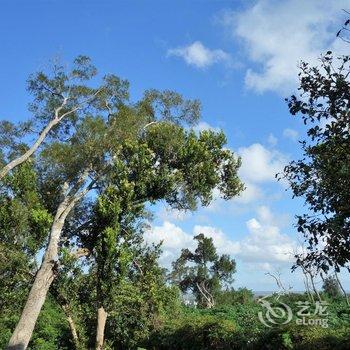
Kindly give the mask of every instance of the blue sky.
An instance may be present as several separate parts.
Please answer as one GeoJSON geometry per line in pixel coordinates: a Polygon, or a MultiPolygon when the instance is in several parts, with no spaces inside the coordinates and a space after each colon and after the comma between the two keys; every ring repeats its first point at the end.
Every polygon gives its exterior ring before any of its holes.
{"type": "Polygon", "coordinates": [[[272,290],[276,288],[273,281],[264,272],[280,270],[284,281],[296,290],[304,289],[299,273],[290,274],[293,250],[300,246],[293,224],[294,215],[304,210],[302,200],[293,200],[284,183],[276,183],[274,176],[288,161],[300,155],[297,140],[303,137],[305,131],[299,119],[289,115],[284,99],[296,90],[297,82],[297,65],[301,58],[316,65],[320,53],[330,49],[342,54],[346,49],[341,41],[335,39],[335,33],[345,17],[341,9],[346,7],[347,1],[258,0],[254,1],[90,1],[4,1],[0,4],[0,73],[1,119],[22,120],[28,116],[27,104],[30,100],[24,85],[29,74],[44,67],[51,58],[58,56],[69,63],[77,54],[89,55],[102,73],[112,72],[130,81],[132,97],[136,99],[148,88],[176,90],[189,98],[199,98],[202,103],[202,121],[197,127],[198,131],[206,128],[223,129],[228,136],[228,147],[242,157],[243,165],[240,174],[247,187],[242,197],[228,202],[217,200],[208,208],[204,208],[193,214],[170,211],[162,203],[154,208],[155,218],[152,230],[145,235],[148,241],[164,240],[164,255],[161,260],[166,266],[176,257],[182,247],[192,247],[193,235],[202,232],[212,236],[220,252],[230,254],[238,260],[238,270],[235,286],[246,286],[255,290],[272,290]]]}

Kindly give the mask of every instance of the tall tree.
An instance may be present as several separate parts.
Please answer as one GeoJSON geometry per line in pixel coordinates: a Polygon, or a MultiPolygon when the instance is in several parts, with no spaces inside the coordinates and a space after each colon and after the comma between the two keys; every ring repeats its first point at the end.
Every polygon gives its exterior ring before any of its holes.
{"type": "MultiPolygon", "coordinates": [[[[230,151],[223,148],[226,141],[223,133],[204,132],[198,136],[194,132],[185,130],[184,125],[196,122],[201,114],[198,101],[184,100],[181,95],[170,91],[160,92],[153,90],[147,91],[142,99],[136,103],[128,102],[127,83],[112,75],[103,77],[103,83],[89,105],[88,110],[73,114],[65,123],[60,123],[55,137],[46,140],[37,156],[38,164],[36,168],[45,203],[52,218],[48,242],[42,263],[36,275],[23,312],[9,343],[9,349],[26,349],[37,318],[58,268],[58,260],[62,231],[77,205],[89,193],[106,188],[106,184],[111,184],[118,188],[125,184],[121,181],[126,179],[132,195],[136,187],[139,196],[134,198],[142,203],[165,200],[174,207],[184,209],[195,209],[198,201],[205,205],[211,201],[213,188],[219,188],[224,198],[231,198],[243,189],[237,175],[240,162],[230,151]],[[135,162],[135,167],[128,168],[129,157],[135,162]],[[142,182],[141,174],[146,179],[146,183],[142,182]]],[[[50,107],[51,95],[39,94],[40,98],[35,109],[41,111],[40,106],[44,106],[43,112],[50,107]]],[[[84,85],[79,85],[78,90],[90,95],[92,90],[84,85]]]]}
{"type": "MultiPolygon", "coordinates": [[[[107,118],[111,111],[118,109],[122,99],[126,99],[125,83],[113,76],[105,76],[103,80],[103,88],[98,95],[99,99],[91,102],[91,107],[85,113],[95,113],[95,115],[86,117],[84,113],[71,114],[69,119],[65,119],[65,123],[60,123],[57,132],[57,136],[47,143],[38,156],[39,162],[38,168],[40,180],[50,184],[50,186],[56,185],[51,211],[53,218],[48,241],[42,263],[36,275],[20,319],[13,333],[9,343],[9,349],[23,349],[27,347],[38,316],[46,297],[49,288],[55,276],[57,265],[58,248],[62,229],[67,216],[79,200],[83,197],[92,189],[97,177],[103,172],[102,163],[97,160],[99,156],[103,158],[103,146],[97,148],[101,153],[95,157],[89,158],[89,147],[97,146],[97,139],[102,137],[101,133],[103,128],[107,130],[107,126],[102,123],[103,117],[107,118]],[[100,134],[96,131],[99,125],[100,134]],[[70,159],[64,158],[70,155],[70,159]],[[91,179],[93,173],[95,178],[91,179]]],[[[42,92],[40,83],[37,87],[33,81],[33,89],[37,89],[38,96],[32,107],[44,119],[52,106],[52,95],[42,92]]],[[[82,96],[91,95],[91,89],[85,85],[71,86],[69,91],[79,91],[82,96]]],[[[83,78],[89,78],[89,75],[85,76],[82,71],[83,78]]],[[[35,81],[40,81],[40,74],[35,81]]]]}
{"type": "Polygon", "coordinates": [[[349,136],[350,114],[350,90],[349,71],[350,56],[344,56],[334,58],[330,51],[320,58],[320,67],[312,67],[304,61],[301,65],[299,96],[293,95],[287,102],[292,115],[299,115],[308,127],[307,133],[308,138],[301,142],[303,153],[303,158],[297,161],[293,161],[284,169],[284,176],[289,182],[294,196],[305,198],[305,203],[308,209],[307,214],[297,216],[297,228],[305,237],[308,247],[307,255],[298,257],[297,265],[301,265],[301,258],[304,264],[313,264],[326,271],[333,265],[338,272],[340,267],[348,265],[350,257],[350,192],[346,189],[350,188],[350,140],[349,136]]]}
{"type": "Polygon", "coordinates": [[[173,269],[170,277],[173,283],[179,286],[182,292],[186,292],[191,291],[195,296],[199,305],[203,307],[210,308],[215,305],[215,294],[221,290],[224,284],[231,284],[233,281],[233,275],[236,271],[236,264],[234,259],[225,254],[218,257],[212,238],[205,237],[203,233],[194,237],[198,245],[193,253],[188,249],[183,249],[179,258],[173,264],[173,269]]]}
{"type": "Polygon", "coordinates": [[[188,209],[192,210],[196,208],[198,200],[203,204],[208,204],[211,198],[213,188],[217,186],[228,196],[238,193],[241,187],[236,175],[231,172],[236,163],[231,153],[223,148],[224,137],[222,133],[215,133],[206,131],[197,136],[193,131],[186,131],[180,126],[167,123],[154,125],[137,141],[129,141],[122,145],[116,161],[114,165],[117,170],[110,178],[106,177],[99,188],[101,193],[93,210],[88,225],[83,224],[82,234],[79,238],[82,247],[89,249],[94,260],[96,268],[97,303],[98,307],[97,348],[101,348],[103,344],[103,336],[109,302],[113,288],[128,270],[127,265],[134,264],[139,267],[133,252],[135,245],[141,238],[136,234],[142,227],[142,219],[147,216],[145,205],[163,199],[175,208],[188,209]],[[201,168],[198,172],[194,168],[201,168]]]}

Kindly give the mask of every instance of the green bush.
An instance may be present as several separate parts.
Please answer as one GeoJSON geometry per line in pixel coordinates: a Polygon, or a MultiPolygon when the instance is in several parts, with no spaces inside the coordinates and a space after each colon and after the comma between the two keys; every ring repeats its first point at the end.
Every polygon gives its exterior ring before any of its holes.
{"type": "Polygon", "coordinates": [[[254,298],[254,293],[250,290],[246,288],[240,288],[236,290],[234,290],[222,291],[218,293],[217,294],[215,298],[216,302],[216,305],[220,306],[224,305],[228,305],[245,304],[253,302],[254,298]]]}
{"type": "Polygon", "coordinates": [[[226,319],[218,315],[210,314],[204,310],[188,309],[184,309],[180,318],[170,320],[164,325],[163,329],[153,333],[150,338],[146,347],[150,349],[172,349],[183,350],[227,349],[229,345],[233,349],[240,349],[236,345],[237,339],[235,336],[237,333],[237,328],[235,324],[232,320],[226,319]]]}
{"type": "Polygon", "coordinates": [[[264,333],[255,345],[255,349],[264,350],[286,350],[290,349],[299,350],[348,350],[350,348],[347,337],[348,329],[338,329],[338,330],[327,328],[307,326],[299,326],[295,324],[291,324],[287,326],[270,329],[264,333]]]}
{"type": "MultiPolygon", "coordinates": [[[[252,301],[246,304],[227,305],[213,309],[196,309],[184,307],[182,313],[176,317],[169,315],[162,328],[152,333],[149,339],[145,342],[144,347],[148,349],[171,350],[207,349],[250,350],[350,350],[350,311],[344,300],[328,304],[328,328],[316,326],[297,325],[295,316],[288,325],[282,325],[271,328],[265,326],[258,320],[258,312],[264,309],[256,302],[252,301]]],[[[306,295],[292,294],[280,297],[279,301],[272,297],[271,301],[277,302],[282,301],[291,307],[294,313],[298,310],[296,302],[308,300],[306,295]]]]}

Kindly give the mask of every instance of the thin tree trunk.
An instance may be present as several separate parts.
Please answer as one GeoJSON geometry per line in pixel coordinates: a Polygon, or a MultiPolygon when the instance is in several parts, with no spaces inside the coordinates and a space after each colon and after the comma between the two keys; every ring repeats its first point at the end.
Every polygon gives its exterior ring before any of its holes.
{"type": "Polygon", "coordinates": [[[104,341],[104,335],[106,322],[108,314],[107,313],[103,307],[104,306],[100,306],[98,309],[97,318],[97,323],[96,342],[96,350],[101,350],[103,349],[104,341]]]}
{"type": "Polygon", "coordinates": [[[304,283],[306,292],[310,301],[314,304],[314,299],[312,293],[310,291],[308,280],[308,279],[307,275],[304,275],[304,283]]]}
{"type": "Polygon", "coordinates": [[[30,340],[38,317],[45,300],[50,287],[55,277],[55,269],[57,268],[58,248],[59,241],[64,222],[68,212],[64,212],[68,209],[67,199],[62,202],[58,209],[53,223],[51,229],[48,247],[47,248],[41,265],[36,275],[31,289],[19,321],[12,335],[7,348],[9,350],[22,350],[26,349],[30,340]]]}
{"type": "Polygon", "coordinates": [[[62,119],[82,108],[84,104],[92,101],[101,91],[99,88],[92,96],[92,98],[90,98],[73,108],[59,116],[59,114],[67,104],[69,97],[65,97],[62,102],[62,103],[59,107],[55,109],[53,118],[50,121],[41,132],[38,137],[34,143],[24,154],[5,165],[0,171],[0,180],[2,180],[12,169],[26,161],[40,146],[43,142],[53,127],[62,121],[62,119]]]}
{"type": "Polygon", "coordinates": [[[201,287],[197,282],[196,284],[198,289],[201,294],[205,299],[206,305],[207,308],[211,308],[214,307],[215,303],[214,299],[213,297],[205,287],[202,283],[201,287]]]}
{"type": "Polygon", "coordinates": [[[12,169],[26,161],[39,147],[42,143],[46,137],[47,135],[54,126],[59,123],[60,119],[57,118],[53,118],[42,131],[35,142],[24,154],[13,160],[3,167],[0,171],[0,180],[2,180],[12,169]]]}
{"type": "Polygon", "coordinates": [[[321,297],[315,285],[313,276],[311,272],[309,271],[307,271],[310,277],[311,285],[314,292],[320,302],[322,301],[321,297]]]}
{"type": "Polygon", "coordinates": [[[335,272],[335,276],[339,286],[340,286],[341,289],[343,293],[346,300],[347,305],[349,305],[349,301],[348,296],[344,288],[343,289],[343,285],[342,285],[338,276],[337,272],[335,272]]]}
{"type": "Polygon", "coordinates": [[[69,310],[69,309],[68,305],[62,305],[62,309],[64,310],[68,323],[70,328],[74,344],[75,345],[75,349],[79,349],[79,339],[77,331],[74,320],[69,310]]]}

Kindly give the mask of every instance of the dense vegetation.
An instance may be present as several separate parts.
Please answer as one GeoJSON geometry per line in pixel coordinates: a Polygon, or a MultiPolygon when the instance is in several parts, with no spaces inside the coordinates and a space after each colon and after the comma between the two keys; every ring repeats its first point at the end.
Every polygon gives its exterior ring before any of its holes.
{"type": "Polygon", "coordinates": [[[214,189],[219,189],[223,199],[229,199],[242,192],[243,186],[237,175],[241,160],[225,147],[226,138],[223,132],[205,131],[197,133],[190,127],[200,118],[200,105],[198,101],[186,100],[177,92],[148,90],[138,102],[129,101],[128,82],[113,75],[105,75],[97,86],[97,70],[87,57],[81,56],[76,58],[71,69],[55,64],[50,72],[40,72],[29,78],[28,87],[34,98],[30,108],[34,117],[24,123],[14,124],[8,121],[1,122],[0,142],[2,146],[0,157],[1,202],[0,223],[2,260],[0,268],[4,283],[2,315],[8,313],[18,321],[9,342],[9,349],[25,349],[28,345],[45,301],[51,296],[66,314],[75,348],[95,345],[97,349],[103,349],[106,340],[122,334],[125,339],[122,343],[128,344],[129,332],[132,345],[157,319],[171,303],[172,288],[166,285],[164,273],[158,264],[160,246],[147,246],[143,240],[143,233],[152,218],[147,207],[162,200],[173,208],[181,210],[194,210],[200,205],[207,205],[212,201],[214,189]],[[18,320],[18,310],[12,310],[13,305],[25,305],[18,320]],[[26,144],[33,137],[37,140],[32,144],[26,144]],[[79,323],[84,324],[84,329],[79,330],[79,323]],[[120,310],[124,310],[131,315],[124,315],[120,310]],[[42,128],[38,135],[35,128],[42,128]]]}
{"type": "MultiPolygon", "coordinates": [[[[218,296],[217,305],[210,309],[204,309],[181,305],[178,292],[174,290],[167,294],[167,303],[162,311],[150,319],[150,314],[144,305],[145,299],[136,294],[134,288],[130,288],[119,295],[120,301],[117,305],[119,312],[111,315],[111,319],[106,331],[106,340],[105,349],[134,349],[138,348],[151,349],[263,349],[330,349],[349,349],[350,312],[345,300],[341,297],[333,299],[326,294],[322,294],[323,299],[329,301],[328,312],[328,328],[317,326],[307,326],[297,325],[294,318],[289,324],[276,326],[269,328],[263,325],[257,317],[259,311],[264,311],[261,305],[253,298],[252,293],[245,289],[236,291],[224,292],[224,296],[218,296]]],[[[36,350],[70,349],[74,348],[73,340],[67,319],[63,310],[51,296],[46,302],[40,316],[29,347],[36,350]]],[[[93,325],[95,320],[94,315],[86,313],[86,318],[77,325],[79,334],[84,340],[85,344],[94,344],[95,338],[93,325]]],[[[17,319],[8,310],[7,314],[2,314],[0,346],[4,348],[17,319]]],[[[281,301],[293,307],[295,313],[297,310],[296,301],[308,301],[307,295],[292,294],[283,296],[276,300],[276,295],[268,298],[277,305],[281,301]]],[[[88,305],[82,304],[81,309],[86,312],[88,305]]],[[[19,307],[13,306],[12,311],[20,311],[19,307]]],[[[88,348],[81,345],[81,349],[88,348]]]]}

